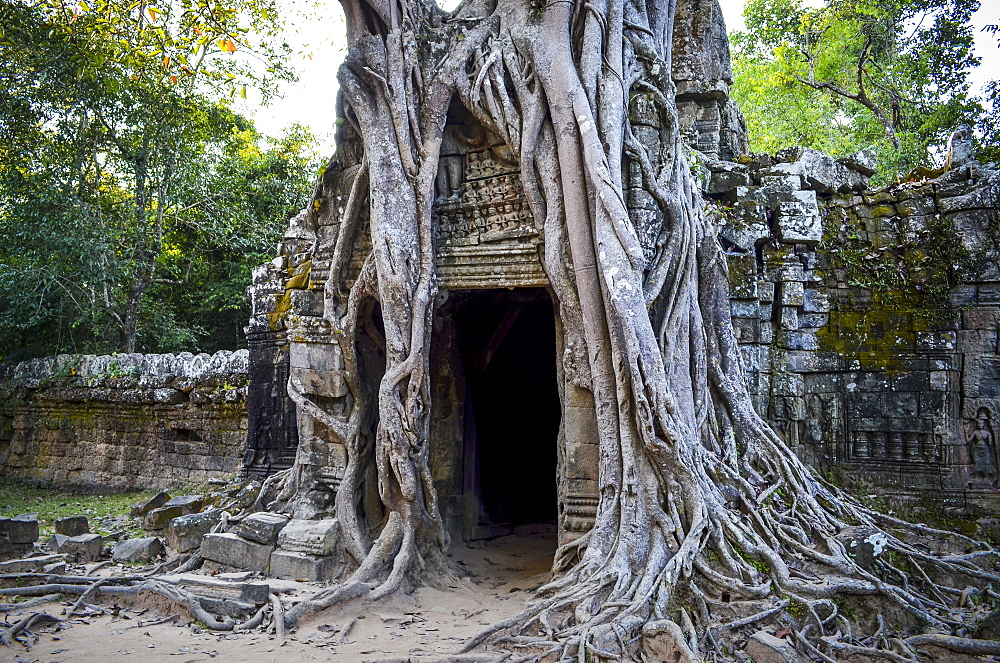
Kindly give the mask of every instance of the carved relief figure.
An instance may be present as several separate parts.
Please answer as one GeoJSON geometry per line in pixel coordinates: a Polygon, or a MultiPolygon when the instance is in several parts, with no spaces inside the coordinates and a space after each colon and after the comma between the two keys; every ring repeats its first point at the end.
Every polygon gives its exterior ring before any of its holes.
{"type": "Polygon", "coordinates": [[[817,395],[813,395],[809,402],[808,411],[808,416],[805,423],[805,437],[806,441],[812,444],[819,445],[823,443],[824,439],[824,423],[823,419],[824,415],[823,400],[817,395]]]}
{"type": "Polygon", "coordinates": [[[460,195],[462,185],[464,181],[465,161],[465,156],[471,149],[480,145],[484,142],[484,135],[468,135],[464,125],[451,124],[446,126],[443,133],[438,171],[436,192],[438,199],[454,198],[460,195]]]}
{"type": "Polygon", "coordinates": [[[984,482],[992,486],[997,480],[997,467],[995,453],[994,438],[990,423],[990,411],[986,408],[980,408],[973,429],[967,439],[970,459],[973,466],[972,475],[974,482],[984,482]]]}

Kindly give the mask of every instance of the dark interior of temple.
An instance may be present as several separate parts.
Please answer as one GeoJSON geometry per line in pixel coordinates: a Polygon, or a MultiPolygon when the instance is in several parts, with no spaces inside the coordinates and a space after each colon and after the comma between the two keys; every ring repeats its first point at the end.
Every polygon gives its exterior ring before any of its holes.
{"type": "Polygon", "coordinates": [[[555,324],[551,299],[543,288],[476,291],[464,302],[458,313],[458,337],[468,382],[466,410],[466,472],[480,498],[480,522],[496,525],[516,525],[555,520],[557,511],[556,468],[560,406],[556,376],[555,324]]]}

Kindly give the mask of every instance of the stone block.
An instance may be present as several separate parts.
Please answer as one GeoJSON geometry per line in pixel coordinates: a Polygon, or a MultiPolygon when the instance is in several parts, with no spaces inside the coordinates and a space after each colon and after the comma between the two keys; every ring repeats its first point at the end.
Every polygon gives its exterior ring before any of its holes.
{"type": "Polygon", "coordinates": [[[53,562],[55,563],[48,564],[42,567],[42,572],[49,574],[60,575],[65,574],[68,565],[64,562],[53,562]]]}
{"type": "Polygon", "coordinates": [[[794,190],[800,189],[802,185],[801,175],[797,174],[774,174],[772,175],[763,175],[760,179],[761,184],[769,198],[773,198],[775,193],[789,193],[794,190]]]}
{"type": "Polygon", "coordinates": [[[269,574],[276,578],[309,581],[313,582],[330,580],[334,578],[337,568],[335,557],[311,555],[306,553],[280,550],[276,550],[271,554],[269,574]]]}
{"type": "Polygon", "coordinates": [[[21,545],[32,544],[39,539],[39,527],[37,518],[37,514],[24,514],[9,518],[0,518],[0,542],[16,545],[21,545]]]}
{"type": "Polygon", "coordinates": [[[820,347],[819,340],[815,334],[811,332],[799,331],[787,331],[783,333],[783,339],[782,346],[790,350],[807,351],[819,350],[820,347]]]}
{"type": "Polygon", "coordinates": [[[731,316],[735,318],[757,318],[759,311],[759,305],[757,300],[750,300],[746,301],[738,300],[730,300],[731,316]]]}
{"type": "MultiPolygon", "coordinates": [[[[945,214],[957,211],[970,210],[992,210],[1000,206],[1000,190],[996,187],[984,187],[969,191],[965,194],[948,197],[939,197],[938,202],[940,211],[945,214]]],[[[966,187],[959,187],[960,191],[966,187]]]]}
{"type": "Polygon", "coordinates": [[[244,517],[236,532],[242,537],[255,542],[268,545],[275,545],[280,532],[289,521],[288,517],[282,514],[266,512],[258,512],[244,517]]]}
{"type": "Polygon", "coordinates": [[[168,526],[172,519],[185,515],[184,510],[179,506],[174,506],[168,507],[164,506],[153,510],[147,513],[143,520],[143,528],[147,530],[152,530],[154,531],[163,529],[168,526]]]}
{"type": "Polygon", "coordinates": [[[885,395],[885,408],[883,411],[884,416],[899,419],[910,417],[916,417],[919,410],[917,406],[917,394],[913,393],[891,393],[885,395]]]}
{"type": "Polygon", "coordinates": [[[167,546],[177,552],[186,552],[195,549],[201,545],[202,537],[211,532],[212,528],[220,521],[222,512],[216,509],[212,509],[204,512],[176,517],[172,519],[167,527],[166,538],[167,546]]]}
{"type": "Polygon", "coordinates": [[[799,328],[798,311],[796,307],[792,306],[782,306],[780,309],[780,325],[782,329],[789,330],[796,330],[799,328]]]}
{"type": "Polygon", "coordinates": [[[838,159],[837,162],[867,177],[873,176],[877,171],[877,163],[875,153],[870,150],[862,150],[838,159]]]}
{"type": "Polygon", "coordinates": [[[268,567],[272,547],[242,539],[234,533],[206,534],[202,540],[201,555],[206,559],[236,568],[249,570],[254,572],[265,573],[268,567]]]}
{"type": "Polygon", "coordinates": [[[893,391],[906,392],[904,391],[915,392],[925,391],[929,389],[929,376],[928,372],[912,371],[908,371],[892,375],[891,379],[893,391]]]}
{"type": "Polygon", "coordinates": [[[817,331],[827,325],[829,321],[829,314],[825,313],[799,313],[798,317],[800,329],[808,329],[817,331]]]}
{"type": "Polygon", "coordinates": [[[917,352],[950,352],[955,350],[957,339],[955,332],[917,332],[916,336],[917,352]]]}
{"type": "Polygon", "coordinates": [[[793,282],[785,282],[781,284],[781,299],[780,304],[784,306],[801,306],[804,302],[804,288],[801,282],[791,281],[793,282]]]}
{"type": "Polygon", "coordinates": [[[782,372],[774,375],[772,379],[772,390],[774,395],[779,396],[801,396],[804,392],[804,379],[802,375],[782,372]]]}
{"type": "Polygon", "coordinates": [[[182,391],[170,388],[159,388],[152,391],[151,399],[153,403],[168,405],[173,405],[188,401],[187,395],[182,391]]]}
{"type": "Polygon", "coordinates": [[[946,391],[948,388],[948,371],[929,371],[929,389],[936,391],[946,391]]]}
{"type": "Polygon", "coordinates": [[[278,543],[280,548],[287,551],[302,552],[322,556],[331,555],[339,543],[339,524],[336,519],[314,520],[307,520],[293,519],[282,529],[278,537],[278,543]]]}
{"type": "Polygon", "coordinates": [[[56,534],[50,538],[47,545],[49,550],[55,553],[59,552],[62,545],[67,541],[69,537],[60,534],[56,534]]]}
{"type": "Polygon", "coordinates": [[[144,502],[138,502],[130,506],[130,515],[134,517],[141,517],[153,510],[162,507],[166,502],[170,500],[170,495],[166,492],[160,492],[144,502]]]}
{"type": "Polygon", "coordinates": [[[758,341],[760,335],[759,331],[761,324],[759,320],[740,318],[734,318],[732,321],[733,328],[737,341],[742,344],[753,343],[758,341]]]}
{"type": "Polygon", "coordinates": [[[297,368],[292,371],[291,379],[297,382],[304,393],[335,397],[344,396],[348,392],[343,372],[338,370],[334,371],[297,368]]]}
{"type": "Polygon", "coordinates": [[[798,190],[795,194],[796,200],[779,203],[776,218],[778,237],[781,241],[807,244],[812,245],[818,243],[822,238],[822,221],[815,200],[815,192],[798,190]],[[803,194],[812,194],[811,197],[803,194]]]}
{"type": "Polygon", "coordinates": [[[835,537],[843,543],[847,553],[858,565],[867,570],[874,568],[875,559],[888,548],[888,540],[885,534],[879,530],[871,527],[847,527],[835,537]]]}
{"type": "Polygon", "coordinates": [[[68,517],[60,518],[55,521],[55,532],[70,537],[90,533],[89,522],[86,516],[70,516],[68,517]]]}
{"type": "Polygon", "coordinates": [[[270,586],[263,582],[247,582],[235,581],[199,576],[183,576],[176,581],[182,588],[202,597],[225,600],[233,600],[258,605],[269,602],[270,586]]]}
{"type": "Polygon", "coordinates": [[[65,555],[69,558],[84,562],[89,562],[96,561],[100,557],[103,547],[103,538],[99,535],[91,533],[66,538],[59,546],[58,552],[65,555]]]}
{"type": "Polygon", "coordinates": [[[204,505],[204,497],[201,495],[185,495],[172,498],[163,505],[163,508],[179,507],[182,511],[181,515],[186,515],[201,511],[204,505]]]}
{"type": "Polygon", "coordinates": [[[883,401],[882,394],[873,392],[851,393],[848,399],[848,412],[852,418],[876,418],[881,416],[883,411],[883,401]]]}
{"type": "Polygon", "coordinates": [[[747,186],[751,183],[748,174],[737,172],[714,172],[711,176],[708,186],[707,192],[711,194],[717,194],[726,192],[739,186],[747,186]]]}
{"type": "Polygon", "coordinates": [[[65,562],[65,555],[50,554],[34,557],[0,562],[0,574],[11,574],[35,572],[42,570],[49,565],[65,562]]]}
{"type": "Polygon", "coordinates": [[[159,537],[145,537],[143,538],[127,539],[117,544],[112,551],[112,559],[116,562],[147,562],[164,553],[163,543],[159,537]]]}
{"type": "Polygon", "coordinates": [[[948,401],[948,397],[946,391],[932,391],[919,394],[919,406],[921,416],[930,417],[942,417],[947,415],[946,407],[948,401]]]}
{"type": "Polygon", "coordinates": [[[798,653],[790,642],[776,637],[764,631],[758,631],[749,638],[745,646],[745,652],[754,663],[807,663],[805,659],[798,653]]]}

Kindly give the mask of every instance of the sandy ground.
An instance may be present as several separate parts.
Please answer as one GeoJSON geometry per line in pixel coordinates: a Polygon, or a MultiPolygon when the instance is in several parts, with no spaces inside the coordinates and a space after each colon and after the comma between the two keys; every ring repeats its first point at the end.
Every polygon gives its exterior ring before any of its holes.
{"type": "MultiPolygon", "coordinates": [[[[36,641],[27,646],[0,647],[0,661],[59,663],[107,663],[111,661],[164,661],[182,663],[216,660],[255,663],[310,661],[344,661],[355,663],[421,660],[433,661],[437,656],[456,652],[462,643],[487,627],[522,610],[532,591],[548,579],[555,542],[554,528],[522,528],[516,535],[468,545],[460,542],[453,545],[450,555],[469,576],[445,590],[427,588],[372,604],[347,604],[321,613],[292,633],[282,642],[260,629],[256,632],[221,634],[201,630],[183,614],[173,623],[149,624],[171,613],[133,607],[82,619],[75,619],[35,632],[36,641]],[[356,618],[345,638],[339,636],[340,629],[356,618]]],[[[282,597],[285,605],[323,588],[318,584],[267,580],[274,590],[289,589],[282,597]]],[[[57,616],[65,612],[72,603],[53,603],[31,609],[57,616]]],[[[11,624],[21,617],[12,612],[7,618],[11,624]]]]}

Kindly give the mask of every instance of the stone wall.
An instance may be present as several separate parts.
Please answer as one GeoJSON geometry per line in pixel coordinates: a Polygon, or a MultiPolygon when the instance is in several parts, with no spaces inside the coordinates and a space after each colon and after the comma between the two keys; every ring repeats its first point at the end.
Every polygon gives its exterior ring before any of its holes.
{"type": "Polygon", "coordinates": [[[152,355],[131,354],[111,356],[64,355],[39,359],[11,366],[0,366],[0,471],[4,476],[66,484],[84,484],[92,486],[163,488],[178,484],[196,484],[237,474],[244,451],[247,425],[248,350],[208,354],[152,355]]]}
{"type": "Polygon", "coordinates": [[[990,510],[1000,505],[997,495],[998,463],[995,422],[1000,410],[1000,348],[998,344],[1000,289],[996,239],[1000,226],[1000,171],[973,161],[955,162],[950,170],[873,192],[864,186],[869,169],[862,156],[838,162],[814,150],[792,149],[771,157],[705,163],[705,188],[726,220],[721,239],[729,255],[733,323],[747,361],[749,385],[759,409],[799,455],[837,482],[886,488],[903,507],[931,494],[931,505],[949,510],[990,510]]]}

